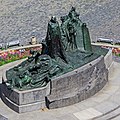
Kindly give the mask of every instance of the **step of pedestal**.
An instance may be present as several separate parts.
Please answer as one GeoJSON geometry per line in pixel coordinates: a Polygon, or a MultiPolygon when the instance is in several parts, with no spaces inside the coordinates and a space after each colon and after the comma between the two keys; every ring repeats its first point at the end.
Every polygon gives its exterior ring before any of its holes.
{"type": "MultiPolygon", "coordinates": [[[[115,118],[119,117],[120,118],[120,105],[118,108],[113,111],[110,112],[104,115],[99,118],[93,119],[96,120],[113,120],[115,118]]],[[[120,119],[119,119],[119,120],[120,120],[120,119]]]]}
{"type": "Polygon", "coordinates": [[[120,115],[117,116],[111,120],[120,120],[120,115]]]}
{"type": "Polygon", "coordinates": [[[1,115],[0,116],[0,120],[9,120],[7,118],[1,115]]]}

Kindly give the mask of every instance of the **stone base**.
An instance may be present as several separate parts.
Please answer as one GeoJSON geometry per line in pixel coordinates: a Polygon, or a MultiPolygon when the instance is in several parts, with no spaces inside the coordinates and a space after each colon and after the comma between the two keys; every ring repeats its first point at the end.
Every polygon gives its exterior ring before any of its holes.
{"type": "Polygon", "coordinates": [[[104,62],[106,67],[107,70],[108,68],[108,79],[112,77],[111,76],[114,71],[114,64],[112,56],[112,50],[109,50],[109,51],[104,58],[104,62]]]}
{"type": "Polygon", "coordinates": [[[50,84],[48,82],[48,85],[46,87],[33,89],[31,90],[19,91],[15,89],[12,90],[8,89],[7,85],[6,84],[2,84],[1,89],[1,98],[5,104],[11,108],[13,110],[19,113],[22,113],[32,111],[38,110],[42,109],[46,107],[45,102],[45,96],[49,94],[50,90],[49,92],[50,88],[50,84]]]}
{"type": "Polygon", "coordinates": [[[108,71],[105,66],[104,62],[104,58],[101,56],[95,60],[73,71],[54,79],[51,82],[51,90],[50,95],[46,96],[46,104],[49,109],[64,107],[70,105],[77,103],[88,98],[92,96],[102,89],[104,87],[108,80],[108,71]]]}
{"type": "Polygon", "coordinates": [[[4,82],[2,83],[1,90],[1,97],[2,99],[10,108],[19,113],[23,113],[25,112],[38,110],[43,108],[47,107],[51,109],[56,108],[58,108],[74,104],[86,99],[92,96],[102,89],[104,87],[108,80],[108,74],[109,76],[113,69],[113,68],[111,56],[111,51],[109,51],[107,55],[104,57],[105,56],[101,56],[94,60],[88,63],[83,66],[72,71],[55,78],[50,81],[50,83],[48,83],[48,85],[42,88],[38,88],[29,90],[20,91],[15,89],[10,90],[4,82]]]}
{"type": "Polygon", "coordinates": [[[69,97],[64,97],[57,99],[52,98],[54,97],[48,96],[46,98],[46,105],[48,109],[53,109],[67,106],[72,105],[76,103],[80,102],[92,96],[102,89],[105,85],[107,83],[107,79],[106,81],[104,81],[98,86],[94,86],[94,88],[88,91],[85,90],[77,93],[75,95],[67,96],[69,97]]]}
{"type": "Polygon", "coordinates": [[[1,98],[6,105],[13,110],[19,113],[23,113],[33,111],[39,110],[43,108],[45,108],[45,101],[41,102],[38,102],[24,105],[18,105],[13,102],[2,93],[2,97],[1,98]]]}
{"type": "Polygon", "coordinates": [[[108,69],[108,79],[110,79],[111,78],[113,73],[114,73],[114,68],[115,70],[114,66],[114,62],[112,62],[108,69]]]}

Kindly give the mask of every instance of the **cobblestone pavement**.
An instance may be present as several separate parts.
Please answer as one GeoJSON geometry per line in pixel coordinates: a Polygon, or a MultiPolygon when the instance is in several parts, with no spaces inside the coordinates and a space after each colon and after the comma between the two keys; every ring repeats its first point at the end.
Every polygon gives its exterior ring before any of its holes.
{"type": "Polygon", "coordinates": [[[96,37],[100,37],[101,36],[107,38],[111,38],[111,37],[115,38],[120,39],[119,30],[120,32],[120,0],[66,0],[36,0],[0,0],[0,42],[6,42],[15,40],[19,40],[24,43],[28,43],[28,42],[33,35],[37,37],[38,41],[45,37],[47,28],[47,24],[50,16],[55,15],[59,21],[61,16],[68,14],[68,13],[72,6],[75,6],[77,11],[80,15],[80,18],[82,21],[87,23],[90,30],[91,35],[92,39],[96,39],[96,37]]]}
{"type": "MultiPolygon", "coordinates": [[[[120,63],[114,62],[114,69],[112,74],[106,86],[99,92],[90,98],[79,103],[66,107],[55,109],[50,110],[46,109],[20,114],[17,113],[13,111],[9,108],[0,100],[0,114],[4,116],[10,120],[94,120],[92,119],[99,120],[120,120],[120,80],[120,76],[119,72],[120,68],[120,63]]],[[[1,67],[0,70],[1,76],[3,71],[3,70],[7,68],[8,67],[13,67],[8,64],[6,65],[1,67]]]]}

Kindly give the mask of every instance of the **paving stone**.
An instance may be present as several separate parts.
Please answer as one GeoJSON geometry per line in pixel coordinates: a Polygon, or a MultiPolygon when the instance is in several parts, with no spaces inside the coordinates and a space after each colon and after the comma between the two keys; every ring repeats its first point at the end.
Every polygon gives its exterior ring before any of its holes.
{"type": "Polygon", "coordinates": [[[102,113],[98,111],[93,108],[90,108],[76,113],[72,113],[80,120],[87,120],[92,119],[98,116],[101,116],[102,114],[102,113]]]}
{"type": "Polygon", "coordinates": [[[120,115],[116,117],[111,120],[120,120],[120,115]]]}
{"type": "Polygon", "coordinates": [[[109,97],[109,95],[105,93],[100,92],[100,93],[97,94],[90,99],[96,102],[100,103],[108,99],[109,97]]]}
{"type": "Polygon", "coordinates": [[[108,83],[108,86],[104,88],[106,89],[104,89],[103,87],[102,92],[106,94],[112,95],[118,91],[119,87],[118,85],[112,85],[108,83]]]}
{"type": "Polygon", "coordinates": [[[120,108],[115,109],[114,111],[112,111],[109,113],[99,118],[95,119],[96,120],[113,120],[113,118],[117,118],[115,117],[120,116],[120,108]]]}
{"type": "Polygon", "coordinates": [[[9,120],[7,118],[1,115],[0,116],[0,120],[9,120]]]}
{"type": "Polygon", "coordinates": [[[91,107],[95,106],[99,104],[98,102],[94,101],[91,99],[93,97],[90,98],[85,100],[80,103],[82,104],[77,103],[79,104],[75,104],[79,109],[83,110],[88,108],[91,107]]]}
{"type": "Polygon", "coordinates": [[[94,107],[95,109],[104,114],[105,114],[113,110],[119,106],[119,105],[113,102],[111,102],[108,100],[107,100],[103,102],[94,107]]]}
{"type": "MultiPolygon", "coordinates": [[[[92,96],[96,93],[103,88],[108,80],[107,75],[107,70],[103,61],[104,60],[102,57],[98,57],[97,59],[75,70],[58,77],[51,80],[51,94],[47,96],[46,96],[48,103],[47,101],[48,108],[52,109],[54,108],[58,108],[74,104],[82,101],[83,100],[87,99],[92,96]],[[91,64],[92,64],[92,66],[88,65],[91,64]],[[90,80],[90,85],[89,83],[90,80]],[[85,77],[82,77],[83,76],[85,77]],[[70,84],[72,85],[69,85],[70,84]]],[[[103,98],[108,98],[105,96],[100,98],[99,100],[101,100],[101,98],[104,100],[103,98]]]]}
{"type": "Polygon", "coordinates": [[[57,119],[61,120],[80,120],[78,118],[73,115],[69,114],[68,115],[62,116],[57,119]]]}
{"type": "Polygon", "coordinates": [[[112,102],[116,103],[120,105],[120,89],[116,92],[111,96],[110,96],[109,100],[112,102]]]}
{"type": "Polygon", "coordinates": [[[72,113],[80,111],[80,110],[77,106],[73,105],[69,106],[61,108],[50,110],[51,114],[54,116],[55,115],[57,117],[65,116],[67,114],[72,114],[72,113]]]}

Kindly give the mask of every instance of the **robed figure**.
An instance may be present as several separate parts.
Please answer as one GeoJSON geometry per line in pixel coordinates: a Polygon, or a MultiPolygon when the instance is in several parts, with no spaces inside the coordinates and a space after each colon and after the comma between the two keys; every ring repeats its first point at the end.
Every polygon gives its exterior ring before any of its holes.
{"type": "Polygon", "coordinates": [[[61,33],[58,21],[57,21],[55,16],[54,16],[52,17],[51,18],[51,19],[48,24],[47,35],[45,41],[46,39],[46,43],[48,50],[48,54],[51,58],[56,59],[58,57],[59,57],[65,61],[66,63],[67,61],[66,60],[64,51],[63,46],[61,40],[61,33]]]}
{"type": "Polygon", "coordinates": [[[65,48],[66,51],[79,49],[80,50],[84,51],[83,37],[82,30],[82,26],[81,28],[82,23],[80,19],[79,18],[79,14],[76,12],[74,7],[72,7],[72,8],[67,16],[65,16],[61,17],[62,25],[61,23],[62,38],[65,48]]]}
{"type": "Polygon", "coordinates": [[[83,22],[82,26],[83,40],[84,45],[84,49],[87,51],[92,52],[92,48],[91,43],[89,31],[85,22],[84,24],[83,22]]]}

